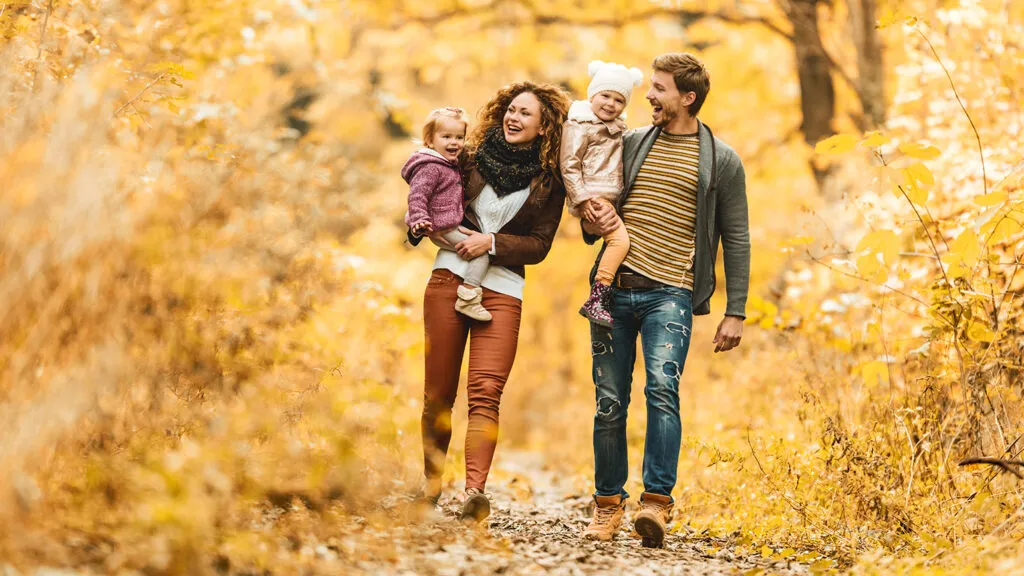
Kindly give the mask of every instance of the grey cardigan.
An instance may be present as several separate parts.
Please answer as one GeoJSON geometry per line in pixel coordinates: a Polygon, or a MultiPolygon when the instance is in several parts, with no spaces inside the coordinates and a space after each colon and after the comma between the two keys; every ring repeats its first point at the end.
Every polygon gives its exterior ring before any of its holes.
{"type": "MultiPolygon", "coordinates": [[[[710,128],[698,121],[699,152],[696,235],[694,265],[693,313],[697,315],[710,314],[710,299],[715,289],[717,280],[715,273],[719,241],[723,248],[727,298],[726,315],[746,318],[745,309],[748,293],[750,266],[750,241],[744,169],[740,158],[732,148],[714,136],[710,128]]],[[[617,207],[620,214],[625,201],[647,156],[661,132],[659,127],[648,126],[632,130],[624,136],[623,161],[625,191],[618,200],[617,207]]],[[[584,239],[590,245],[600,238],[584,232],[584,239]]],[[[592,282],[597,266],[596,261],[590,277],[592,282]]]]}

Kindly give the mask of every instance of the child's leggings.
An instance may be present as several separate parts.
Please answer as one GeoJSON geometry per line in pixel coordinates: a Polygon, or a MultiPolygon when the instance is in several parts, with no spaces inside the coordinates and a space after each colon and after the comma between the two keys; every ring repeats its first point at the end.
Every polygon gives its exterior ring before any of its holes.
{"type": "MultiPolygon", "coordinates": [[[[595,280],[606,285],[610,286],[619,267],[625,259],[629,250],[630,242],[626,228],[623,223],[616,229],[603,237],[605,244],[604,252],[599,262],[595,280]]],[[[611,206],[608,200],[601,198],[597,198],[590,201],[599,202],[611,206]]]]}
{"type": "MultiPolygon", "coordinates": [[[[464,283],[476,287],[480,287],[483,279],[487,272],[489,265],[489,257],[486,253],[469,261],[469,265],[464,276],[464,283]]],[[[454,245],[470,237],[457,229],[457,227],[446,232],[443,236],[445,240],[454,245]]],[[[625,251],[622,256],[624,260],[625,251]]]]}

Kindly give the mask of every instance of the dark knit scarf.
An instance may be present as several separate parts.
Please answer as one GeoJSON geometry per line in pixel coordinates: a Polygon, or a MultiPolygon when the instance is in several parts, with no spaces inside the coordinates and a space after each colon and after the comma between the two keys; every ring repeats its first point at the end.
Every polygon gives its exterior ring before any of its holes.
{"type": "Polygon", "coordinates": [[[506,142],[501,125],[490,129],[476,151],[475,160],[477,168],[486,183],[491,185],[499,198],[506,195],[526,188],[534,177],[541,173],[542,169],[540,158],[540,141],[536,138],[530,146],[516,146],[506,142]]]}

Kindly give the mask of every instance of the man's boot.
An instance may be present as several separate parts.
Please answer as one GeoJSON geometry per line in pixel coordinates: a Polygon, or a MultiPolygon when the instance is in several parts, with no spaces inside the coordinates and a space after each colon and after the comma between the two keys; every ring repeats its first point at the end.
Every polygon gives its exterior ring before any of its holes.
{"type": "Polygon", "coordinates": [[[581,535],[586,539],[604,541],[610,541],[620,528],[624,513],[624,504],[621,494],[612,496],[595,496],[595,505],[593,519],[581,535]]]}
{"type": "Polygon", "coordinates": [[[642,538],[643,547],[659,548],[663,546],[667,525],[671,520],[673,508],[672,497],[645,492],[640,497],[641,509],[634,518],[634,527],[636,531],[642,538]]]}

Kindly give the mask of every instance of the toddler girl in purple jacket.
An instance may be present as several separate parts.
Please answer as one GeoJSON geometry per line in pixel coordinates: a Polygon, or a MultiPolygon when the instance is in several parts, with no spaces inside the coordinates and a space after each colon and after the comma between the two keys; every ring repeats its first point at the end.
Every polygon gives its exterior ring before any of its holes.
{"type": "MultiPolygon", "coordinates": [[[[434,110],[428,116],[422,131],[423,147],[411,156],[402,169],[402,178],[409,183],[408,210],[405,221],[415,235],[441,232],[444,239],[454,245],[469,237],[458,229],[464,215],[462,178],[458,160],[464,147],[468,124],[466,113],[461,108],[447,107],[434,110]]],[[[469,261],[469,266],[457,291],[456,311],[476,320],[489,321],[493,317],[482,305],[482,281],[488,270],[489,258],[486,253],[469,261]]]]}

